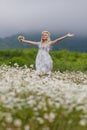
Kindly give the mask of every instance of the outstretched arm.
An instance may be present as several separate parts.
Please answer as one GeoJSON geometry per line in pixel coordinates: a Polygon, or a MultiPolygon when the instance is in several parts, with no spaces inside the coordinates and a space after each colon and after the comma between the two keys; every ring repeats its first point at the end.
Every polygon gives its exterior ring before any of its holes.
{"type": "Polygon", "coordinates": [[[51,45],[55,44],[64,39],[69,37],[73,37],[74,35],[75,34],[69,33],[64,36],[59,38],[58,38],[55,40],[51,41],[51,45]]]}
{"type": "Polygon", "coordinates": [[[38,44],[38,42],[37,42],[26,40],[23,39],[22,42],[29,44],[31,44],[35,46],[39,45],[38,44]]]}
{"type": "Polygon", "coordinates": [[[38,44],[38,42],[37,42],[26,40],[25,39],[23,36],[19,36],[18,39],[20,42],[25,42],[23,43],[31,44],[37,46],[38,44]]]}

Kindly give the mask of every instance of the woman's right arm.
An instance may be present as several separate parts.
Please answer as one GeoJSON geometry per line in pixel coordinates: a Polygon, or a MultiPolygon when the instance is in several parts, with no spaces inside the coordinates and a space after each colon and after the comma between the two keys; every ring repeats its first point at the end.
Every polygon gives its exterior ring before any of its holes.
{"type": "Polygon", "coordinates": [[[29,44],[36,46],[38,46],[38,42],[31,41],[23,39],[22,38],[22,42],[29,44]]]}
{"type": "Polygon", "coordinates": [[[32,44],[33,45],[38,46],[39,42],[37,42],[26,40],[25,39],[23,36],[18,36],[18,38],[19,42],[23,42],[28,44],[32,44]]]}

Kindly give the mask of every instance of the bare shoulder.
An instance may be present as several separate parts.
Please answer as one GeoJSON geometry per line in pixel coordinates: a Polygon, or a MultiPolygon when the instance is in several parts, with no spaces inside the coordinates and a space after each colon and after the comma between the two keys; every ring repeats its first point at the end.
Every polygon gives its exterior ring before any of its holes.
{"type": "Polygon", "coordinates": [[[50,47],[51,46],[53,45],[53,41],[49,41],[48,43],[50,47]]]}

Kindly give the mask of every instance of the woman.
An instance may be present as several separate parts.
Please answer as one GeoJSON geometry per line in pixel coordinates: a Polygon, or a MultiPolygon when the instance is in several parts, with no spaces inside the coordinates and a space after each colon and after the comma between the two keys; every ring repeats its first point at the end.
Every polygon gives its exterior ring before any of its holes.
{"type": "Polygon", "coordinates": [[[53,66],[53,62],[51,56],[50,57],[49,52],[51,48],[51,46],[52,46],[62,40],[69,37],[73,37],[75,35],[71,33],[69,33],[62,37],[58,38],[55,40],[51,41],[50,37],[50,33],[48,31],[44,31],[42,32],[41,41],[40,42],[36,42],[23,39],[25,38],[21,36],[18,37],[18,38],[20,42],[25,42],[23,43],[31,44],[35,46],[38,46],[39,50],[37,55],[36,58],[36,69],[39,73],[40,72],[47,74],[51,73],[53,66]]]}

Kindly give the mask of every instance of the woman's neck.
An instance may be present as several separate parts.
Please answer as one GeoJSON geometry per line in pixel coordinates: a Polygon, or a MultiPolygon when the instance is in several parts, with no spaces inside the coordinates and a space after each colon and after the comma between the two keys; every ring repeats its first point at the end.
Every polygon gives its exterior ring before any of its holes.
{"type": "Polygon", "coordinates": [[[46,40],[42,40],[42,44],[45,44],[49,41],[46,40]]]}

